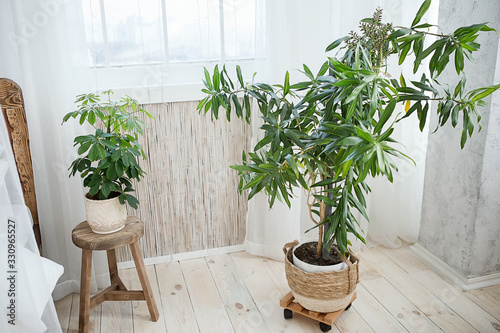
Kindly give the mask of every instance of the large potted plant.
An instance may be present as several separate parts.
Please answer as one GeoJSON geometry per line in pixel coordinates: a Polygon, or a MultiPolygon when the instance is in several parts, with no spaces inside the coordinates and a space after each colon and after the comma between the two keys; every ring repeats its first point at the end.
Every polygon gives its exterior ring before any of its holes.
{"type": "Polygon", "coordinates": [[[86,208],[86,218],[93,232],[101,234],[106,234],[118,231],[124,227],[127,215],[125,203],[135,209],[138,205],[138,200],[130,193],[134,191],[131,180],[140,181],[145,173],[136,160],[141,156],[145,159],[144,151],[138,141],[139,135],[143,134],[144,122],[140,120],[139,114],[144,112],[149,118],[153,117],[139,105],[137,101],[127,96],[118,101],[112,101],[110,97],[113,91],[109,90],[102,93],[108,97],[105,101],[101,101],[101,96],[93,93],[78,95],[75,102],[78,106],[77,110],[67,113],[63,119],[63,123],[72,118],[78,118],[80,126],[86,124],[93,128],[93,132],[86,135],[78,136],[74,139],[74,146],[78,147],[78,157],[72,163],[69,169],[71,177],[78,173],[84,178],[83,184],[89,191],[85,194],[86,208]]]}
{"type": "Polygon", "coordinates": [[[484,105],[483,99],[498,89],[500,84],[466,91],[466,79],[463,71],[465,59],[472,60],[472,53],[481,47],[475,40],[480,33],[493,30],[484,23],[460,28],[449,34],[430,32],[431,24],[420,22],[430,5],[430,0],[425,0],[419,9],[410,27],[399,27],[382,22],[382,10],[377,9],[372,17],[361,21],[360,31],[338,39],[328,46],[326,51],[338,50],[337,56],[328,58],[315,76],[307,66],[303,66],[304,81],[291,85],[287,71],[283,84],[245,83],[240,68],[236,67],[237,81],[235,85],[224,67],[221,71],[216,65],[212,75],[205,69],[204,92],[207,96],[199,103],[198,110],[218,118],[219,109],[224,108],[228,121],[233,110],[238,118],[249,121],[250,97],[256,101],[263,120],[263,136],[251,152],[243,155],[243,164],[231,166],[241,175],[240,190],[250,190],[248,199],[263,191],[267,196],[271,208],[277,198],[289,205],[295,188],[303,188],[308,192],[310,216],[320,235],[310,260],[315,264],[343,262],[349,267],[340,271],[312,273],[305,272],[292,264],[293,243],[285,245],[287,278],[296,300],[307,309],[320,312],[332,312],[349,305],[357,280],[357,259],[349,250],[348,233],[364,242],[353,211],[357,211],[368,220],[365,196],[370,190],[365,181],[368,176],[384,176],[391,182],[397,167],[392,158],[412,159],[399,150],[396,142],[391,136],[396,126],[410,116],[418,116],[421,131],[427,122],[431,102],[435,103],[439,121],[438,127],[450,121],[453,127],[462,126],[461,148],[480,121],[478,106],[484,105]],[[428,59],[429,73],[409,79],[401,75],[400,79],[391,78],[387,72],[387,59],[391,56],[398,57],[399,65],[412,61],[414,75],[424,60],[428,59]],[[450,58],[454,59],[455,70],[461,77],[455,87],[442,87],[436,80],[449,63],[450,58]],[[395,114],[397,103],[404,105],[404,113],[395,114]],[[423,46],[429,35],[436,39],[428,47],[423,46]]]}

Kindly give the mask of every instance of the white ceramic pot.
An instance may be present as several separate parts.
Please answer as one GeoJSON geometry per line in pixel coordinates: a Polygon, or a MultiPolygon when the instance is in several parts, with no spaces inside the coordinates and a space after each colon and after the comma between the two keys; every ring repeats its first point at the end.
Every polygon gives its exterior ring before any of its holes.
{"type": "Polygon", "coordinates": [[[311,242],[314,240],[306,240],[308,241],[303,241],[296,245],[293,249],[293,264],[304,271],[309,273],[320,272],[339,271],[348,268],[347,264],[343,262],[339,263],[340,264],[321,266],[309,264],[299,259],[295,256],[295,249],[296,249],[302,245],[302,244],[311,242]]]}
{"type": "Polygon", "coordinates": [[[86,206],[86,218],[93,232],[99,234],[108,234],[119,231],[124,228],[127,215],[127,213],[125,205],[120,204],[118,197],[102,200],[95,200],[89,199],[86,194],[85,198],[86,206]]]}

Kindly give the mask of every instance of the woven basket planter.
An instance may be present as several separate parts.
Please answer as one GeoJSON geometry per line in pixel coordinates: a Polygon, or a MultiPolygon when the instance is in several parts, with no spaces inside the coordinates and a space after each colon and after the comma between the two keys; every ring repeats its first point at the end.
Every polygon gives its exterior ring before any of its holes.
{"type": "Polygon", "coordinates": [[[358,272],[359,259],[355,256],[351,254],[349,260],[344,260],[349,268],[339,271],[307,273],[293,265],[293,259],[292,254],[293,248],[299,241],[285,244],[283,250],[285,254],[285,270],[288,283],[297,302],[305,308],[311,311],[326,313],[337,311],[346,307],[350,302],[359,279],[359,270],[358,272]]]}

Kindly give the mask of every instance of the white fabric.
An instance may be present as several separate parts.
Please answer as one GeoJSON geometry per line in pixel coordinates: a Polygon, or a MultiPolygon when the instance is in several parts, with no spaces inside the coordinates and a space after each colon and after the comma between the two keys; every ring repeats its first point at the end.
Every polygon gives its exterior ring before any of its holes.
{"type": "MultiPolygon", "coordinates": [[[[375,9],[379,6],[383,9],[384,22],[392,22],[398,25],[410,25],[421,3],[417,2],[384,0],[340,1],[327,1],[282,0],[268,2],[267,22],[268,26],[266,63],[259,71],[255,80],[281,84],[286,70],[290,71],[291,82],[299,82],[303,77],[300,71],[304,62],[315,74],[328,56],[334,56],[323,51],[334,40],[347,34],[352,30],[356,31],[361,19],[372,16],[375,9]]],[[[402,151],[413,157],[417,164],[416,168],[412,163],[397,161],[400,171],[394,178],[393,184],[384,178],[368,180],[373,192],[367,196],[369,223],[359,216],[359,220],[369,245],[381,244],[392,247],[400,246],[400,238],[413,243],[418,238],[427,140],[427,128],[421,134],[418,128],[418,122],[415,117],[398,124],[393,137],[404,145],[402,151]]],[[[247,231],[245,243],[249,252],[281,260],[283,256],[281,249],[284,243],[294,240],[317,239],[317,230],[303,233],[314,225],[310,220],[306,204],[306,195],[297,190],[291,209],[279,202],[270,212],[264,195],[257,195],[249,204],[247,231]]],[[[438,2],[434,1],[426,17],[431,22],[437,22],[437,18],[432,16],[437,12],[438,2]]],[[[354,251],[358,251],[364,246],[352,237],[354,251]]],[[[254,114],[253,133],[259,133],[259,123],[254,114]]],[[[391,73],[394,77],[398,78],[402,70],[396,67],[391,73]]],[[[411,66],[403,68],[404,75],[412,75],[411,66]]],[[[257,138],[253,137],[253,144],[257,143],[257,138]]],[[[404,111],[400,105],[400,113],[404,111]]]]}
{"type": "Polygon", "coordinates": [[[0,332],[61,332],[57,316],[51,294],[58,279],[63,273],[63,267],[47,259],[40,257],[32,229],[31,217],[29,211],[25,205],[19,178],[11,150],[4,119],[0,116],[0,259],[0,271],[3,275],[0,279],[0,305],[2,316],[0,327],[0,332]]]}
{"type": "MultiPolygon", "coordinates": [[[[71,162],[76,156],[76,152],[72,145],[75,136],[85,133],[86,129],[70,122],[61,127],[62,116],[75,109],[74,99],[77,94],[93,91],[92,77],[86,62],[85,36],[80,1],[37,0],[25,1],[0,1],[0,43],[1,47],[0,77],[7,77],[17,82],[23,91],[29,131],[44,256],[64,266],[64,272],[57,285],[53,295],[56,300],[72,292],[78,292],[80,283],[81,250],[71,242],[71,230],[85,218],[83,190],[79,177],[68,178],[68,168],[71,162]]],[[[106,286],[109,282],[105,252],[99,251],[94,254],[93,259],[92,292],[96,291],[98,286],[106,286]]]]}

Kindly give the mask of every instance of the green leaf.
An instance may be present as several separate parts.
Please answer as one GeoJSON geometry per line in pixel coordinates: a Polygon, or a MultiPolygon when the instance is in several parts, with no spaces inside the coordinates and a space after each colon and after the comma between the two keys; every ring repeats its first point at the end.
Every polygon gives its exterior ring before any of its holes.
{"type": "Polygon", "coordinates": [[[401,65],[404,61],[408,53],[411,48],[411,43],[408,42],[403,48],[401,51],[401,53],[399,59],[399,65],[401,65]]]}
{"type": "Polygon", "coordinates": [[[96,161],[98,157],[98,148],[99,144],[98,143],[94,143],[91,147],[89,153],[88,152],[88,157],[90,160],[91,161],[96,161]]]}
{"type": "Polygon", "coordinates": [[[467,140],[467,132],[465,129],[462,131],[461,140],[461,149],[463,149],[467,140]]]}
{"type": "Polygon", "coordinates": [[[416,59],[416,61],[421,61],[427,57],[435,50],[445,45],[447,41],[447,40],[443,38],[437,40],[426,49],[419,54],[416,59]]]}
{"type": "Polygon", "coordinates": [[[411,32],[413,30],[406,28],[401,28],[391,33],[388,38],[389,39],[391,40],[396,39],[407,34],[411,32]]]}
{"type": "Polygon", "coordinates": [[[355,111],[357,103],[357,99],[354,99],[351,103],[348,109],[346,117],[346,121],[350,121],[355,111]]]}
{"type": "Polygon", "coordinates": [[[210,75],[207,69],[204,66],[205,82],[209,89],[213,89],[213,87],[211,81],[210,75]]]}
{"type": "Polygon", "coordinates": [[[328,178],[326,179],[325,179],[313,184],[311,187],[316,187],[329,185],[334,184],[337,180],[333,178],[328,178]]]}
{"type": "Polygon", "coordinates": [[[459,104],[456,104],[453,109],[451,115],[451,119],[452,125],[454,128],[458,124],[458,120],[460,108],[459,104]]]}
{"type": "Polygon", "coordinates": [[[255,148],[254,146],[254,151],[256,151],[260,149],[271,142],[272,141],[275,134],[275,132],[272,133],[266,136],[256,144],[255,148]]]}
{"type": "Polygon", "coordinates": [[[66,114],[63,118],[63,122],[62,120],[63,123],[67,121],[70,117],[75,117],[77,113],[76,111],[74,112],[70,112],[66,114]]]}
{"type": "Polygon", "coordinates": [[[295,134],[292,130],[288,129],[285,129],[284,132],[285,135],[298,146],[302,148],[304,148],[305,147],[303,143],[300,140],[295,134]]]}
{"type": "Polygon", "coordinates": [[[96,118],[95,113],[92,111],[91,110],[88,114],[88,119],[87,119],[90,124],[93,125],[95,124],[96,118]]]}
{"type": "Polygon", "coordinates": [[[347,79],[343,79],[334,83],[333,82],[333,86],[337,86],[352,85],[356,85],[360,83],[361,81],[357,78],[345,78],[347,79]]]}
{"type": "Polygon", "coordinates": [[[108,198],[111,191],[110,181],[106,181],[102,184],[101,191],[102,195],[106,198],[108,198]]]}
{"type": "Polygon", "coordinates": [[[100,188],[99,184],[96,184],[90,188],[89,191],[89,195],[92,196],[96,195],[99,192],[100,188]]]}
{"type": "Polygon", "coordinates": [[[102,159],[106,158],[107,152],[104,146],[100,144],[96,144],[97,146],[97,150],[98,156],[102,159]]]}
{"type": "Polygon", "coordinates": [[[309,69],[307,65],[303,64],[304,72],[309,79],[313,80],[314,78],[314,76],[310,69],[309,69]]]}
{"type": "Polygon", "coordinates": [[[411,25],[412,28],[416,26],[420,21],[429,8],[431,3],[431,0],[425,0],[422,4],[417,13],[411,25]]]}
{"type": "Polygon", "coordinates": [[[111,158],[112,162],[116,162],[119,158],[120,160],[121,155],[121,151],[120,150],[116,150],[111,154],[111,158]]]}
{"type": "Polygon", "coordinates": [[[373,133],[376,134],[381,131],[383,126],[391,116],[393,112],[396,105],[397,100],[391,100],[387,106],[386,107],[375,127],[373,133]]]}
{"type": "Polygon", "coordinates": [[[112,150],[113,149],[115,148],[115,143],[114,145],[111,141],[107,140],[100,140],[101,143],[108,148],[112,150]]]}
{"type": "Polygon", "coordinates": [[[255,186],[267,177],[265,176],[267,175],[263,174],[249,182],[242,188],[243,190],[251,188],[255,186]]]}
{"type": "Polygon", "coordinates": [[[355,127],[355,130],[358,136],[362,138],[362,139],[371,143],[375,143],[375,140],[371,133],[365,131],[358,127],[355,127]]]}
{"type": "Polygon", "coordinates": [[[404,77],[402,73],[400,75],[400,81],[401,87],[397,87],[396,85],[396,90],[400,91],[404,91],[402,90],[398,90],[401,88],[405,88],[406,86],[406,82],[404,77]]]}
{"type": "Polygon", "coordinates": [[[438,91],[433,87],[418,81],[411,81],[413,85],[414,85],[419,88],[423,90],[430,91],[437,95],[438,93],[438,91]]]}
{"type": "Polygon", "coordinates": [[[474,24],[469,26],[457,28],[453,34],[453,35],[457,37],[467,36],[468,35],[470,36],[475,34],[479,31],[495,31],[495,30],[487,26],[486,23],[481,23],[477,24],[474,24]]]}
{"type": "Polygon", "coordinates": [[[420,121],[419,126],[420,131],[422,132],[425,126],[426,122],[427,114],[429,106],[429,104],[425,104],[425,105],[422,110],[420,117],[420,121]]]}
{"type": "Polygon", "coordinates": [[[131,208],[137,209],[138,208],[139,202],[134,196],[127,194],[125,194],[127,202],[131,208]]]}
{"type": "Polygon", "coordinates": [[[77,151],[79,155],[81,155],[87,151],[90,147],[92,143],[91,141],[88,141],[82,144],[81,145],[78,149],[78,151],[77,151]]]}
{"type": "Polygon", "coordinates": [[[464,67],[464,58],[463,49],[460,47],[458,47],[455,52],[455,66],[457,74],[460,74],[464,67]]]}
{"type": "Polygon", "coordinates": [[[395,128],[391,127],[383,133],[379,136],[378,136],[376,141],[378,142],[382,142],[387,139],[390,140],[389,136],[393,133],[394,129],[395,128]]]}
{"type": "Polygon", "coordinates": [[[106,177],[111,180],[113,180],[119,176],[117,175],[115,165],[111,164],[106,171],[106,177]]]}
{"type": "Polygon", "coordinates": [[[290,72],[286,71],[283,89],[283,97],[287,95],[290,91],[289,73],[290,72]]]}
{"type": "Polygon", "coordinates": [[[105,158],[105,159],[100,160],[97,166],[97,169],[103,170],[109,167],[110,164],[112,163],[109,158],[105,158]]]}
{"type": "Polygon", "coordinates": [[[243,89],[244,85],[245,87],[242,74],[241,69],[241,68],[238,64],[236,67],[237,77],[240,84],[243,89]]]}
{"type": "Polygon", "coordinates": [[[428,28],[435,26],[434,25],[426,23],[419,25],[413,27],[413,29],[417,29],[428,28]]]}
{"type": "Polygon", "coordinates": [[[396,41],[400,43],[413,41],[413,40],[421,38],[424,36],[424,33],[418,32],[419,33],[411,34],[400,38],[396,41]]]}
{"type": "Polygon", "coordinates": [[[350,103],[351,101],[356,100],[363,89],[367,86],[368,82],[364,82],[364,80],[362,84],[357,86],[348,97],[345,101],[346,103],[350,103]]]}
{"type": "Polygon", "coordinates": [[[385,159],[385,155],[382,148],[380,144],[378,144],[374,147],[376,147],[377,157],[377,171],[380,171],[383,175],[386,171],[385,165],[386,165],[385,159]]]}
{"type": "Polygon", "coordinates": [[[294,172],[297,178],[299,174],[299,173],[297,165],[292,155],[289,155],[285,156],[285,159],[290,167],[291,167],[294,172]]]}
{"type": "Polygon", "coordinates": [[[121,162],[117,162],[116,164],[115,162],[115,169],[117,177],[122,177],[123,175],[123,166],[121,162]]]}
{"type": "Polygon", "coordinates": [[[74,140],[75,143],[81,143],[92,139],[94,137],[91,135],[87,135],[83,136],[77,136],[74,140]]]}
{"type": "Polygon", "coordinates": [[[256,83],[252,85],[260,88],[264,90],[269,92],[273,92],[274,91],[272,87],[270,85],[262,83],[256,83]]]}
{"type": "Polygon", "coordinates": [[[498,89],[500,88],[500,84],[497,84],[497,85],[486,87],[475,90],[475,91],[480,90],[484,90],[472,97],[471,101],[474,102],[482,99],[486,97],[494,92],[498,89]]]}
{"type": "Polygon", "coordinates": [[[334,49],[339,46],[342,42],[351,38],[350,36],[345,36],[336,40],[329,45],[327,47],[325,51],[326,52],[330,51],[334,49]]]}
{"type": "Polygon", "coordinates": [[[236,95],[237,94],[233,94],[232,93],[231,98],[235,107],[235,111],[238,118],[242,118],[243,116],[242,111],[242,107],[238,98],[236,95]]]}
{"type": "Polygon", "coordinates": [[[251,108],[249,96],[245,94],[244,96],[245,114],[245,119],[247,122],[248,123],[250,122],[251,112],[251,108]]]}
{"type": "Polygon", "coordinates": [[[214,68],[213,81],[213,86],[215,91],[220,91],[220,74],[218,69],[218,65],[217,64],[214,68]]]}

